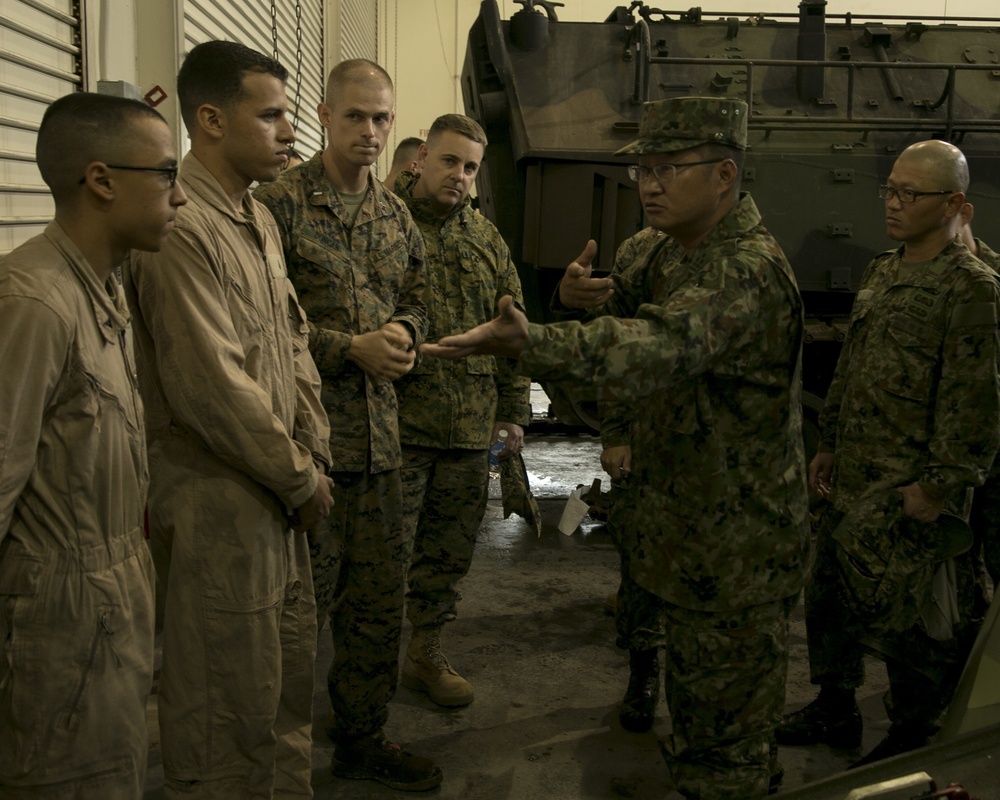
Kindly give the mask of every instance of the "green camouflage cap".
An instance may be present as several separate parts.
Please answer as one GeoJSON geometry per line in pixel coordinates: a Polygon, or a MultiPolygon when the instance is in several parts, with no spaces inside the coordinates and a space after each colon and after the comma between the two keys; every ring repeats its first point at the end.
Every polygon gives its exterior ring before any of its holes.
{"type": "Polygon", "coordinates": [[[747,104],[740,100],[705,97],[682,97],[644,103],[640,124],[638,140],[617,151],[616,156],[635,154],[662,153],[672,152],[710,143],[726,145],[745,150],[747,142],[747,104]]]}

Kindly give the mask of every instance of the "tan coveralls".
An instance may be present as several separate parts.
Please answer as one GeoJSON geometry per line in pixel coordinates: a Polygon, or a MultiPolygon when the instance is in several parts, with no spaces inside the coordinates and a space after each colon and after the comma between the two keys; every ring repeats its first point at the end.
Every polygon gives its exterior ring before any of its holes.
{"type": "Polygon", "coordinates": [[[150,524],[157,566],[167,583],[159,709],[167,796],[230,798],[310,797],[311,707],[315,653],[315,608],[305,534],[290,531],[288,514],[312,497],[319,477],[313,461],[329,464],[328,422],[319,397],[319,377],[308,350],[306,321],[286,272],[274,221],[268,210],[250,197],[236,210],[220,185],[192,153],[184,159],[180,179],[189,198],[160,254],[145,254],[125,270],[125,289],[134,312],[141,387],[146,404],[150,454],[150,524]]]}
{"type": "Polygon", "coordinates": [[[141,407],[125,344],[127,311],[115,280],[102,285],[60,226],[53,222],[44,231],[0,261],[0,666],[0,798],[92,798],[96,800],[136,799],[142,796],[147,748],[145,705],[151,686],[153,658],[153,567],[141,526],[148,480],[141,407]]]}

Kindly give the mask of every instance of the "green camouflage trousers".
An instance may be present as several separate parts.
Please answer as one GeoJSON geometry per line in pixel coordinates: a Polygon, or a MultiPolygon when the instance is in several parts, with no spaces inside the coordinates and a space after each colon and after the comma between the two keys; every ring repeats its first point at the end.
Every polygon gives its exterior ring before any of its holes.
{"type": "Polygon", "coordinates": [[[856,688],[864,682],[863,656],[871,650],[885,660],[891,695],[887,708],[891,722],[933,733],[938,717],[950,701],[976,633],[976,626],[969,621],[973,590],[971,561],[968,555],[955,558],[959,581],[959,611],[963,621],[957,628],[957,635],[949,641],[936,641],[928,636],[919,622],[907,631],[874,637],[864,623],[851,612],[846,597],[836,543],[831,535],[844,515],[830,506],[825,509],[817,531],[815,564],[805,595],[807,638],[811,682],[816,685],[856,688]]]}
{"type": "Polygon", "coordinates": [[[456,585],[470,570],[477,536],[488,502],[488,451],[482,450],[442,449],[404,446],[401,473],[403,496],[403,515],[407,538],[412,554],[408,575],[407,617],[415,628],[436,628],[456,618],[458,601],[462,598],[456,585]]]}
{"type": "Polygon", "coordinates": [[[631,555],[635,543],[628,517],[628,510],[633,507],[627,498],[626,489],[615,479],[609,494],[608,532],[618,551],[620,559],[620,577],[615,615],[616,643],[618,647],[627,650],[647,650],[664,645],[663,600],[637,584],[630,576],[631,555]]]}
{"type": "Polygon", "coordinates": [[[705,612],[686,609],[664,602],[665,626],[664,692],[674,728],[661,744],[676,788],[686,797],[702,800],[753,800],[767,797],[770,774],[770,743],[784,703],[788,652],[787,626],[789,613],[795,602],[794,598],[730,612],[705,612]]]}
{"type": "Polygon", "coordinates": [[[332,473],[334,505],[327,520],[310,537],[310,550],[320,626],[329,616],[335,654],[328,673],[328,687],[335,718],[334,741],[348,743],[378,731],[388,719],[388,705],[396,690],[404,595],[404,580],[408,554],[402,524],[399,470],[372,475],[354,472],[332,473]]]}

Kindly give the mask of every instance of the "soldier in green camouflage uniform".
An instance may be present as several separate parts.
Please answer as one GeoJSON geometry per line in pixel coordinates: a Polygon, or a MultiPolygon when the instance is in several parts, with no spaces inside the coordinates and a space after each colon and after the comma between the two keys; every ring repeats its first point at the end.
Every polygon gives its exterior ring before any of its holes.
{"type": "MultiPolygon", "coordinates": [[[[518,370],[543,379],[595,381],[606,397],[635,404],[630,427],[634,544],[630,575],[639,585],[661,599],[666,622],[665,686],[674,732],[663,743],[674,782],[684,797],[706,800],[764,798],[769,788],[769,742],[783,702],[787,660],[787,616],[808,567],[807,499],[801,425],[800,353],[803,329],[802,306],[792,272],[777,243],[762,226],[752,198],[739,192],[742,152],[746,145],[746,105],[739,101],[710,98],[679,98],[645,104],[637,142],[619,152],[639,154],[639,167],[633,167],[648,222],[676,239],[682,248],[661,247],[647,259],[641,305],[633,318],[601,317],[584,325],[575,321],[533,326],[504,298],[500,317],[467,333],[423,348],[429,354],[455,358],[475,352],[520,358],[518,370]]],[[[596,248],[591,242],[576,264],[586,271],[596,248]]]]}
{"type": "Polygon", "coordinates": [[[863,678],[861,640],[868,637],[885,657],[891,690],[890,729],[885,739],[860,764],[922,746],[936,730],[938,717],[950,700],[975,631],[969,629],[972,571],[968,557],[955,559],[959,603],[966,615],[953,629],[933,636],[923,611],[928,607],[933,565],[924,561],[923,550],[936,548],[946,532],[939,520],[942,511],[965,519],[971,487],[982,484],[997,449],[1000,408],[997,374],[997,283],[990,271],[970,254],[958,237],[969,169],[960,150],[943,141],[915,143],[901,154],[879,196],[884,196],[887,234],[903,245],[872,260],[856,297],[849,329],[820,421],[821,443],[810,468],[810,483],[831,501],[821,520],[815,573],[805,596],[811,678],[823,688],[814,702],[786,719],[776,733],[781,744],[825,742],[844,747],[859,747],[863,731],[853,692],[863,678]],[[863,535],[866,553],[894,552],[897,566],[911,563],[911,574],[898,570],[892,579],[912,596],[895,602],[892,619],[865,619],[854,597],[859,575],[878,574],[870,561],[856,568],[858,550],[850,545],[863,535]],[[879,497],[895,497],[896,512],[884,515],[885,525],[872,516],[885,504],[879,497]],[[868,519],[853,510],[874,503],[868,519]]]}
{"type": "MultiPolygon", "coordinates": [[[[976,608],[975,617],[983,617],[993,595],[989,585],[991,580],[993,594],[1000,585],[1000,464],[996,459],[984,484],[974,492],[970,521],[974,536],[972,555],[975,565],[977,585],[976,608]]],[[[1000,275],[1000,256],[981,240],[973,236],[970,224],[973,217],[973,206],[967,202],[962,208],[963,224],[961,231],[963,241],[972,253],[996,274],[1000,275]]]]}
{"type": "Polygon", "coordinates": [[[383,148],[393,120],[393,90],[390,78],[378,65],[361,59],[342,62],[331,71],[319,117],[328,133],[328,147],[305,164],[256,189],[255,196],[271,209],[278,224],[290,275],[310,320],[310,347],[323,381],[322,398],[330,420],[334,506],[326,528],[314,533],[311,551],[320,624],[330,618],[335,653],[327,680],[336,721],[331,730],[336,746],[332,770],[341,777],[377,779],[397,789],[424,790],[440,783],[441,771],[427,760],[403,753],[386,741],[382,729],[396,688],[408,550],[402,517],[401,460],[394,381],[411,369],[426,328],[423,242],[404,204],[373,177],[369,169],[383,148]]]}
{"type": "MultiPolygon", "coordinates": [[[[511,362],[482,355],[458,363],[425,358],[397,383],[403,462],[404,523],[415,548],[408,576],[407,615],[414,629],[401,672],[405,686],[427,692],[433,701],[443,706],[463,706],[473,701],[473,689],[440,652],[441,626],[457,617],[458,581],[468,573],[488,497],[488,449],[502,428],[509,432],[502,456],[522,450],[523,428],[530,416],[530,379],[514,374],[511,362]]],[[[521,285],[507,247],[494,225],[473,209],[468,198],[488,141],[482,128],[468,117],[450,113],[435,120],[418,156],[422,167],[419,177],[404,171],[394,189],[407,204],[426,244],[428,321],[428,339],[435,340],[493,318],[500,296],[511,295],[521,304],[521,285]]]]}
{"type": "MultiPolygon", "coordinates": [[[[608,531],[620,555],[620,582],[615,598],[615,622],[618,646],[629,651],[630,672],[628,684],[618,714],[621,727],[634,732],[647,732],[654,723],[659,694],[659,651],[663,645],[663,619],[660,599],[635,583],[630,574],[631,552],[634,542],[628,517],[632,504],[627,492],[631,465],[631,451],[629,432],[632,404],[604,397],[599,403],[601,440],[604,447],[601,457],[602,466],[609,475],[623,473],[610,481],[608,531]]],[[[622,242],[617,251],[610,278],[589,280],[585,285],[592,292],[573,292],[582,284],[568,276],[553,295],[552,308],[558,318],[588,319],[603,315],[624,317],[635,316],[638,305],[623,306],[613,289],[616,284],[641,289],[646,259],[662,246],[680,247],[657,228],[649,227],[622,242]],[[566,303],[560,296],[566,290],[566,303]]],[[[673,258],[657,258],[660,263],[670,264],[673,258]]]]}
{"type": "MultiPolygon", "coordinates": [[[[630,544],[627,490],[628,477],[612,481],[612,502],[609,517],[609,526],[621,556],[621,581],[618,592],[615,618],[618,646],[626,649],[647,652],[663,645],[663,624],[658,601],[655,597],[632,580],[630,574],[630,544]]],[[[610,474],[616,465],[631,470],[630,422],[633,404],[603,397],[600,403],[601,437],[603,448],[602,465],[610,474]],[[627,454],[617,448],[628,448],[627,454]]],[[[655,228],[647,228],[622,243],[617,252],[612,273],[615,285],[632,288],[643,280],[646,259],[657,257],[655,253],[662,247],[680,247],[677,243],[655,228]]],[[[599,310],[600,314],[621,317],[635,316],[639,305],[630,303],[636,296],[630,292],[624,291],[610,298],[599,310]]],[[[659,257],[660,264],[672,263],[675,259],[659,257]]]]}

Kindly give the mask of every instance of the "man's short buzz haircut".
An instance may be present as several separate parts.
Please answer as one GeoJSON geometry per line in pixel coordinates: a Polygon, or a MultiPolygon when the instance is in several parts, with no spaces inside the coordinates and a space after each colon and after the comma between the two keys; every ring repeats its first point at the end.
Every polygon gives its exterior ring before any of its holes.
{"type": "Polygon", "coordinates": [[[428,144],[432,143],[444,131],[452,131],[481,144],[485,148],[488,144],[487,136],[483,128],[474,120],[466,116],[458,114],[445,114],[437,118],[432,124],[428,134],[428,144]]]}
{"type": "Polygon", "coordinates": [[[206,103],[223,109],[230,108],[242,98],[244,74],[257,72],[270,75],[285,83],[288,78],[288,72],[278,61],[240,43],[216,40],[197,44],[185,57],[177,77],[177,89],[183,121],[189,133],[196,128],[197,109],[206,103]]]}
{"type": "Polygon", "coordinates": [[[167,124],[161,114],[141,101],[114,96],[83,92],[77,92],[58,98],[46,110],[41,121],[36,142],[36,162],[43,179],[49,187],[56,202],[61,202],[77,191],[87,165],[96,162],[120,162],[134,142],[133,123],[139,119],[154,119],[167,124]]]}
{"type": "Polygon", "coordinates": [[[325,88],[324,101],[327,105],[332,107],[336,101],[336,95],[341,92],[346,85],[352,82],[372,82],[381,88],[387,88],[390,92],[394,92],[394,86],[391,77],[386,70],[376,63],[367,59],[356,58],[343,61],[332,68],[328,76],[325,88]]]}
{"type": "Polygon", "coordinates": [[[396,145],[391,166],[392,169],[401,168],[409,164],[409,162],[416,159],[420,145],[424,144],[424,140],[418,137],[406,137],[396,145]]]}

